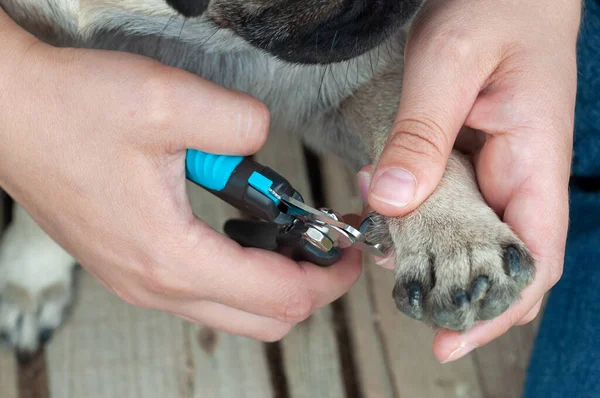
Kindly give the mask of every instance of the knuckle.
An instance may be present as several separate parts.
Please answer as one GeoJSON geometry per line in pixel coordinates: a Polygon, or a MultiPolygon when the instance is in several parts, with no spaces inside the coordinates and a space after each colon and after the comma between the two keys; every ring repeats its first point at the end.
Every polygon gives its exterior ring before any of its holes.
{"type": "Polygon", "coordinates": [[[456,28],[454,29],[442,30],[429,40],[429,50],[445,63],[451,65],[461,65],[467,60],[471,59],[475,53],[476,43],[473,36],[456,28]]]}
{"type": "Polygon", "coordinates": [[[214,248],[219,244],[215,241],[214,230],[205,224],[202,228],[174,227],[169,231],[157,231],[154,236],[154,244],[145,255],[144,260],[138,268],[139,276],[143,282],[146,290],[156,295],[198,300],[208,299],[210,294],[207,287],[210,282],[206,277],[205,270],[205,265],[213,263],[202,261],[198,262],[197,258],[208,258],[212,256],[213,260],[218,261],[214,248]]]}
{"type": "Polygon", "coordinates": [[[144,290],[149,293],[156,296],[184,296],[186,292],[181,284],[180,278],[177,277],[178,273],[168,264],[171,264],[170,260],[157,256],[157,258],[150,259],[138,267],[138,277],[144,290]]]}
{"type": "Polygon", "coordinates": [[[562,267],[549,267],[548,270],[548,288],[552,287],[558,283],[562,277],[562,273],[563,273],[562,267]]]}
{"type": "Polygon", "coordinates": [[[270,114],[269,110],[265,104],[254,97],[248,96],[245,98],[246,104],[246,109],[239,114],[239,126],[240,142],[244,142],[249,144],[248,150],[251,154],[257,152],[264,144],[268,136],[268,129],[270,121],[270,114]]]}
{"type": "Polygon", "coordinates": [[[163,71],[159,71],[152,74],[152,76],[145,81],[142,92],[143,97],[140,103],[144,104],[142,110],[145,122],[151,130],[161,130],[168,129],[177,118],[178,111],[176,103],[177,90],[172,78],[169,78],[169,74],[163,71]]]}
{"type": "Polygon", "coordinates": [[[163,277],[164,273],[160,266],[146,266],[143,275],[141,275],[143,287],[149,292],[154,294],[161,295],[171,291],[172,289],[166,278],[163,277]]]}
{"type": "Polygon", "coordinates": [[[422,116],[418,118],[402,119],[395,123],[392,130],[388,144],[392,149],[403,152],[410,152],[420,156],[425,156],[435,160],[443,157],[448,150],[449,143],[446,135],[440,125],[432,119],[428,117],[422,116]]]}
{"type": "Polygon", "coordinates": [[[131,289],[126,289],[124,290],[112,288],[112,292],[121,300],[130,305],[141,308],[150,308],[146,301],[139,295],[135,294],[131,289]]]}
{"type": "Polygon", "coordinates": [[[279,315],[277,318],[283,322],[293,324],[299,323],[307,319],[313,313],[313,304],[311,294],[293,294],[295,295],[290,295],[288,299],[284,301],[279,310],[279,315]]]}
{"type": "Polygon", "coordinates": [[[187,229],[183,229],[181,234],[172,233],[176,227],[169,231],[155,230],[153,238],[155,244],[147,249],[140,260],[136,270],[145,290],[153,294],[163,296],[167,295],[181,297],[193,296],[198,299],[204,298],[198,295],[197,289],[193,289],[194,284],[188,283],[186,278],[192,275],[189,270],[184,274],[186,268],[179,265],[187,263],[184,253],[190,253],[197,247],[193,244],[198,241],[195,234],[189,233],[187,229]]]}

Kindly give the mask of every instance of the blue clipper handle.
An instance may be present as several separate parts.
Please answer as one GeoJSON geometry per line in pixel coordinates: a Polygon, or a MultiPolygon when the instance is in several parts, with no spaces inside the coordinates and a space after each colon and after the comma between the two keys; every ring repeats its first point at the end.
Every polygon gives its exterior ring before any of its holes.
{"type": "Polygon", "coordinates": [[[285,193],[291,196],[298,195],[287,180],[272,170],[248,158],[240,156],[210,154],[188,148],[186,156],[186,177],[191,181],[204,188],[233,206],[256,217],[281,224],[291,223],[291,216],[280,210],[280,201],[270,193],[270,189],[285,193]]]}
{"type": "Polygon", "coordinates": [[[186,156],[186,177],[197,184],[214,191],[220,191],[225,188],[235,169],[245,158],[241,156],[217,155],[190,149],[188,148],[186,156]]]}

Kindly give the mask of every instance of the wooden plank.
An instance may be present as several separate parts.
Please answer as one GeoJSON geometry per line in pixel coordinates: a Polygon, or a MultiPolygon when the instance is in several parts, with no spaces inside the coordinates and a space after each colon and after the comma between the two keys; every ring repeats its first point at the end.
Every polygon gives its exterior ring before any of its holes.
{"type": "Polygon", "coordinates": [[[183,323],[180,319],[165,313],[138,308],[127,304],[108,292],[98,281],[85,271],[81,271],[78,280],[78,297],[71,317],[47,347],[47,357],[51,396],[64,398],[75,397],[183,397],[188,396],[188,371],[186,364],[183,323]]]}
{"type": "Polygon", "coordinates": [[[476,350],[472,355],[478,368],[480,382],[487,398],[521,397],[530,356],[541,319],[541,312],[536,319],[528,324],[520,327],[514,327],[501,337],[476,350]]]}
{"type": "MultiPolygon", "coordinates": [[[[375,398],[394,397],[396,394],[385,354],[380,327],[376,310],[373,306],[372,299],[368,284],[367,278],[364,273],[355,285],[343,298],[349,323],[349,330],[354,358],[357,367],[360,390],[360,396],[367,398],[375,398]]],[[[362,205],[355,178],[341,159],[331,157],[322,160],[322,173],[326,205],[342,214],[360,214],[362,205]]]]}
{"type": "MultiPolygon", "coordinates": [[[[208,398],[217,397],[228,398],[232,397],[265,398],[274,396],[273,389],[270,381],[268,367],[264,345],[260,342],[228,334],[200,325],[187,325],[186,329],[195,369],[194,376],[194,397],[201,398],[208,398]]],[[[222,232],[222,225],[226,219],[239,216],[238,212],[232,207],[197,186],[190,183],[188,189],[195,213],[217,231],[222,232]]]]}
{"type": "Polygon", "coordinates": [[[212,329],[194,326],[190,328],[195,366],[194,397],[202,398],[209,397],[231,397],[266,398],[274,396],[269,376],[265,352],[262,344],[256,341],[216,331],[212,329]]]}
{"type": "MultiPolygon", "coordinates": [[[[299,324],[282,341],[283,360],[285,367],[285,373],[289,388],[289,396],[293,398],[298,397],[317,397],[321,398],[332,397],[339,398],[345,395],[340,364],[338,343],[336,337],[331,307],[327,306],[317,311],[306,321],[299,324]]],[[[308,178],[302,147],[298,139],[281,132],[270,136],[263,150],[256,155],[257,161],[275,170],[286,178],[303,196],[306,202],[312,205],[311,189],[308,178]]]]}
{"type": "MultiPolygon", "coordinates": [[[[374,264],[366,255],[362,279],[347,296],[351,322],[351,332],[355,334],[354,340],[364,395],[376,397],[457,397],[474,398],[483,396],[472,357],[468,357],[451,364],[441,365],[432,354],[431,347],[433,332],[426,326],[410,319],[398,312],[391,296],[394,278],[393,273],[374,264]]],[[[332,205],[344,211],[357,209],[357,205],[350,203],[346,209],[343,205],[343,197],[352,198],[355,203],[359,196],[356,189],[355,178],[351,173],[343,170],[343,165],[338,162],[330,161],[324,163],[326,186],[330,185],[332,205]]]]}
{"type": "MultiPolygon", "coordinates": [[[[17,383],[18,379],[17,374],[17,367],[13,352],[8,350],[0,350],[0,397],[7,398],[17,398],[17,383]]],[[[5,224],[4,216],[5,194],[0,187],[0,245],[1,243],[1,237],[5,224]]]]}
{"type": "Polygon", "coordinates": [[[344,387],[341,374],[341,365],[339,356],[331,307],[327,306],[317,311],[307,320],[296,326],[292,332],[282,340],[283,354],[286,378],[288,382],[290,397],[323,397],[340,398],[345,396],[344,387]]]}

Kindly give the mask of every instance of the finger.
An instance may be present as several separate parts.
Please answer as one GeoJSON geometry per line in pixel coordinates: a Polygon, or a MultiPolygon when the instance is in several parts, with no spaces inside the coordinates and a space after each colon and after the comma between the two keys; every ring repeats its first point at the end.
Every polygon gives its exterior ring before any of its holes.
{"type": "Polygon", "coordinates": [[[192,323],[197,323],[232,334],[251,338],[267,342],[273,342],[281,339],[292,329],[293,325],[269,318],[249,313],[232,308],[219,303],[209,302],[178,302],[174,303],[168,303],[162,310],[172,313],[192,323]]]}
{"type": "Polygon", "coordinates": [[[384,256],[386,257],[381,257],[375,258],[375,264],[381,267],[386,269],[393,270],[395,269],[395,262],[393,256],[389,255],[384,256]]]}
{"type": "Polygon", "coordinates": [[[389,216],[400,216],[412,211],[430,195],[440,181],[455,140],[479,92],[493,68],[489,65],[480,65],[479,49],[475,43],[465,43],[456,38],[446,41],[433,39],[429,40],[417,29],[408,40],[402,93],[399,111],[386,144],[376,166],[369,191],[369,204],[376,212],[389,216]]]}
{"type": "Polygon", "coordinates": [[[173,70],[169,75],[176,75],[177,79],[169,79],[169,109],[174,109],[175,117],[169,133],[177,135],[182,146],[180,149],[192,148],[212,153],[248,155],[257,152],[263,145],[266,139],[269,127],[269,112],[266,106],[257,99],[241,92],[230,90],[181,70],[173,70]]]}
{"type": "Polygon", "coordinates": [[[547,290],[546,285],[540,280],[536,280],[523,293],[523,297],[519,302],[512,306],[504,313],[491,321],[479,323],[464,333],[457,331],[443,330],[436,334],[433,343],[433,348],[434,354],[439,361],[443,363],[451,362],[460,359],[475,349],[484,345],[507,332],[507,331],[528,313],[529,313],[539,300],[539,297],[547,290]]]}
{"type": "Polygon", "coordinates": [[[541,299],[525,316],[514,324],[520,326],[528,324],[536,318],[540,312],[543,301],[543,299],[541,299]]]}
{"type": "Polygon", "coordinates": [[[277,253],[251,248],[244,248],[222,235],[218,234],[197,220],[194,228],[186,233],[190,241],[179,251],[180,257],[167,269],[160,268],[152,278],[159,283],[158,290],[179,291],[183,297],[217,302],[250,313],[276,319],[288,323],[297,323],[307,318],[311,313],[341,296],[356,282],[361,272],[361,254],[353,249],[345,250],[341,259],[331,267],[321,267],[305,262],[297,263],[277,253]]]}
{"type": "Polygon", "coordinates": [[[250,155],[261,149],[267,136],[269,125],[269,111],[261,101],[247,94],[226,88],[186,71],[130,54],[109,52],[105,52],[100,62],[94,62],[91,66],[89,60],[98,60],[98,50],[89,51],[90,57],[81,57],[84,64],[76,66],[94,74],[93,82],[102,79],[112,82],[106,85],[108,92],[100,93],[108,98],[117,97],[122,112],[118,114],[129,126],[143,132],[136,137],[144,144],[153,143],[172,154],[190,148],[218,154],[250,155]],[[129,74],[115,73],[116,65],[126,64],[131,68],[136,66],[139,73],[133,77],[129,74]],[[169,140],[169,147],[164,149],[166,136],[169,140]],[[123,80],[115,82],[115,78],[123,80]]]}
{"type": "Polygon", "coordinates": [[[267,317],[250,313],[218,303],[207,301],[191,300],[147,289],[143,285],[129,283],[130,279],[121,275],[121,279],[114,280],[114,274],[103,275],[92,271],[93,275],[111,292],[128,303],[139,307],[168,312],[193,323],[197,323],[229,333],[266,341],[275,341],[280,339],[290,331],[294,323],[288,323],[267,317]]]}
{"type": "MultiPolygon", "coordinates": [[[[184,70],[129,53],[99,50],[79,50],[65,51],[50,59],[60,61],[59,74],[68,74],[77,69],[78,79],[61,76],[61,84],[67,84],[64,90],[81,96],[72,100],[81,102],[81,107],[98,106],[103,98],[108,101],[104,104],[110,112],[103,112],[101,121],[105,123],[107,118],[127,127],[128,134],[119,134],[118,139],[127,139],[145,148],[151,145],[160,151],[160,157],[165,153],[178,154],[184,149],[191,148],[218,154],[229,154],[246,155],[254,153],[263,145],[267,135],[269,124],[269,111],[262,102],[248,94],[225,88],[184,70]],[[89,92],[94,92],[98,101],[88,102],[89,92]]],[[[86,122],[95,123],[96,109],[87,109],[91,119],[86,122]]]]}
{"type": "MultiPolygon", "coordinates": [[[[365,217],[367,215],[372,211],[368,205],[367,200],[368,191],[371,179],[372,165],[367,165],[361,169],[357,175],[358,186],[362,201],[364,205],[362,213],[365,217]]],[[[383,257],[374,257],[375,264],[387,269],[393,270],[395,268],[395,264],[391,250],[383,257]]]]}

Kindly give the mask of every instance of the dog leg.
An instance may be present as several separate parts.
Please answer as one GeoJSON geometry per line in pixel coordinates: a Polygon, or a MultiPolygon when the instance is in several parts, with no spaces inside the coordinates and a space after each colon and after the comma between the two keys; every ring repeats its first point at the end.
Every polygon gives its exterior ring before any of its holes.
{"type": "Polygon", "coordinates": [[[376,217],[372,237],[386,242],[392,250],[396,265],[393,297],[399,310],[411,317],[441,327],[456,330],[466,330],[479,320],[489,320],[501,314],[519,297],[520,293],[533,279],[534,270],[532,257],[523,243],[484,201],[475,182],[475,175],[469,159],[456,152],[452,153],[444,176],[433,195],[423,204],[408,216],[395,218],[376,217]]]}
{"type": "MultiPolygon", "coordinates": [[[[532,257],[523,243],[486,203],[479,191],[470,159],[454,150],[444,175],[434,194],[409,216],[393,218],[376,216],[370,239],[388,245],[395,260],[395,286],[393,296],[399,310],[411,317],[439,327],[460,330],[468,329],[478,320],[488,320],[501,314],[519,297],[521,290],[533,280],[534,270],[532,257]]],[[[361,137],[369,153],[358,153],[360,146],[347,145],[341,140],[330,148],[352,162],[355,168],[364,165],[358,161],[365,158],[375,164],[383,149],[397,112],[401,90],[402,69],[400,61],[359,89],[338,108],[325,117],[324,134],[329,134],[328,140],[340,136],[361,137]]]]}
{"type": "Polygon", "coordinates": [[[0,248],[0,335],[3,343],[16,349],[21,359],[25,359],[36,351],[40,345],[49,340],[54,330],[60,326],[64,319],[66,311],[72,301],[72,273],[75,263],[74,259],[48,236],[39,227],[21,207],[15,204],[13,212],[13,220],[3,236],[0,248]]]}

